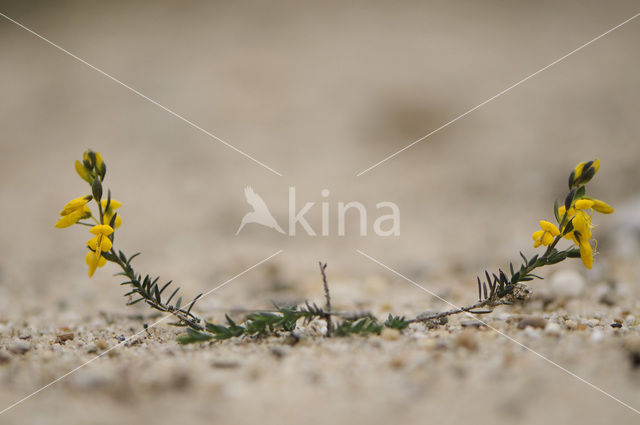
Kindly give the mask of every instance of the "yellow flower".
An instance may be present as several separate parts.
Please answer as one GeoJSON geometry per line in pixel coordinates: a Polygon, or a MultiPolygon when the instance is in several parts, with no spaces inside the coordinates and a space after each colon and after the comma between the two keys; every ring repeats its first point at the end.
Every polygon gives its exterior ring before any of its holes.
{"type": "Polygon", "coordinates": [[[560,233],[559,229],[553,224],[545,220],[541,220],[540,225],[542,230],[538,230],[531,235],[534,241],[534,248],[535,248],[541,245],[547,246],[553,243],[554,237],[558,236],[560,233]]]}
{"type": "Polygon", "coordinates": [[[89,277],[92,277],[98,267],[103,267],[107,261],[104,257],[100,257],[96,258],[95,253],[91,251],[89,251],[86,256],[85,260],[89,268],[88,273],[89,277]]]}
{"type": "MultiPolygon", "coordinates": [[[[107,200],[102,200],[101,205],[104,210],[103,214],[105,223],[110,223],[112,218],[115,213],[115,210],[121,207],[122,203],[116,200],[111,199],[109,205],[109,209],[106,208],[107,204],[107,200]]],[[[119,214],[115,218],[114,228],[120,227],[122,220],[119,214]]]]}
{"type": "Polygon", "coordinates": [[[592,208],[596,211],[603,214],[610,214],[614,212],[616,210],[609,205],[603,201],[595,199],[590,198],[586,198],[584,199],[588,199],[593,202],[592,208]]]}
{"type": "Polygon", "coordinates": [[[96,236],[87,241],[87,245],[94,251],[99,252],[97,251],[105,252],[110,250],[112,246],[112,241],[107,237],[112,234],[114,230],[110,226],[106,225],[96,225],[91,228],[90,232],[96,236]]]}
{"type": "Polygon", "coordinates": [[[86,195],[86,196],[73,199],[66,204],[63,209],[60,213],[61,216],[67,215],[71,213],[85,205],[92,199],[91,195],[86,195]]]}
{"type": "Polygon", "coordinates": [[[584,265],[589,269],[591,269],[593,264],[593,249],[590,243],[589,238],[584,236],[578,231],[574,231],[570,233],[572,233],[573,239],[577,246],[579,247],[581,259],[584,265]]]}
{"type": "Polygon", "coordinates": [[[107,225],[95,225],[89,231],[96,236],[87,241],[87,245],[91,250],[86,257],[86,261],[89,266],[89,278],[93,275],[97,267],[101,267],[106,264],[106,260],[101,254],[112,249],[112,243],[108,236],[112,234],[114,229],[107,225]]]}
{"type": "Polygon", "coordinates": [[[96,167],[99,171],[101,169],[103,164],[103,160],[100,154],[101,153],[95,152],[94,153],[96,160],[96,167]]]}
{"type": "Polygon", "coordinates": [[[58,228],[66,228],[76,223],[80,220],[91,216],[91,210],[86,205],[92,198],[91,194],[83,197],[77,198],[72,200],[66,204],[60,214],[61,217],[55,225],[58,228]]]}
{"type": "MultiPolygon", "coordinates": [[[[563,237],[573,241],[580,251],[580,256],[584,265],[590,270],[592,268],[593,262],[594,251],[590,241],[592,234],[591,210],[606,214],[614,213],[614,209],[609,205],[603,201],[587,197],[584,197],[575,201],[567,213],[568,220],[574,228],[563,237]]],[[[561,219],[567,209],[563,206],[558,208],[558,214],[561,219]]],[[[595,172],[599,167],[599,161],[595,160],[593,165],[595,172]]],[[[581,164],[573,172],[580,177],[581,164]]]]}
{"type": "Polygon", "coordinates": [[[594,204],[594,202],[588,199],[580,199],[575,202],[574,207],[577,209],[582,210],[591,208],[594,204]]]}
{"type": "Polygon", "coordinates": [[[569,179],[569,186],[574,187],[583,185],[592,179],[594,175],[598,172],[600,165],[600,160],[596,158],[596,159],[592,161],[582,162],[577,165],[572,172],[569,179]]]}
{"type": "Polygon", "coordinates": [[[76,160],[75,163],[75,168],[79,176],[84,180],[90,184],[92,184],[93,180],[88,170],[81,161],[76,160]]]}
{"type": "Polygon", "coordinates": [[[591,230],[593,226],[591,222],[591,216],[584,210],[590,209],[593,205],[593,201],[582,199],[575,202],[575,214],[571,221],[572,224],[575,231],[579,231],[583,238],[590,239],[591,237],[591,230]]]}
{"type": "Polygon", "coordinates": [[[112,234],[113,233],[113,229],[109,226],[107,225],[102,224],[94,226],[90,229],[91,233],[95,235],[103,235],[108,236],[112,234]]]}
{"type": "MultiPolygon", "coordinates": [[[[587,163],[586,161],[578,164],[574,169],[574,177],[575,179],[579,179],[581,177],[585,167],[584,167],[587,163]]],[[[594,166],[596,173],[599,168],[600,163],[599,159],[597,159],[591,163],[594,166]]]]}

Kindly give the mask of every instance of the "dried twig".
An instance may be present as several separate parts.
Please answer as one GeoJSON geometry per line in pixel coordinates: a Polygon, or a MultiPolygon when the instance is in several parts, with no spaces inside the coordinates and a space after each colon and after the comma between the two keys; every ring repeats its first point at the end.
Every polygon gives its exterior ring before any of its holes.
{"type": "Polygon", "coordinates": [[[325,316],[327,324],[327,336],[330,337],[332,330],[332,320],[331,303],[331,299],[327,279],[325,271],[327,267],[327,263],[319,262],[320,271],[321,271],[324,288],[325,297],[326,303],[326,316],[325,316]]]}

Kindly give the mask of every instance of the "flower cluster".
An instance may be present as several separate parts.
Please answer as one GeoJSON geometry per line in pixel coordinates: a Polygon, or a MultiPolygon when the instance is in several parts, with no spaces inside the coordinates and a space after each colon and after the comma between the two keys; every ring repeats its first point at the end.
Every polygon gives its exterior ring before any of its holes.
{"type": "Polygon", "coordinates": [[[539,221],[541,229],[533,233],[534,247],[547,246],[549,251],[556,245],[561,237],[571,240],[579,250],[580,256],[584,265],[591,270],[593,263],[594,247],[591,242],[593,225],[591,221],[593,211],[605,214],[613,213],[614,209],[604,201],[587,197],[585,186],[599,170],[600,162],[598,158],[594,160],[578,164],[571,173],[569,179],[569,187],[570,191],[565,200],[565,204],[559,207],[556,205],[554,212],[558,225],[544,220],[539,221]]]}
{"type": "Polygon", "coordinates": [[[106,265],[108,252],[112,250],[114,234],[114,230],[121,225],[122,220],[116,211],[123,204],[111,198],[110,191],[106,199],[102,199],[103,191],[102,184],[106,174],[106,165],[99,153],[88,150],[83,155],[82,161],[76,160],[75,167],[77,174],[90,185],[92,193],[72,200],[66,204],[60,213],[60,218],[55,225],[58,228],[66,228],[78,224],[91,227],[90,231],[94,236],[87,241],[88,252],[85,259],[89,268],[88,273],[91,278],[97,269],[106,265]],[[93,200],[97,201],[98,215],[94,216],[88,204],[93,200]],[[93,220],[94,224],[80,221],[86,219],[93,220]]]}

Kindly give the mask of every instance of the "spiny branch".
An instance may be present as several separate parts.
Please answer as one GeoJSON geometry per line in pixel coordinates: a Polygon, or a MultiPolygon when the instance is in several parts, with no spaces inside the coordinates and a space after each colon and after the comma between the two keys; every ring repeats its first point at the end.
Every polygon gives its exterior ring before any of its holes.
{"type": "Polygon", "coordinates": [[[477,276],[478,301],[471,305],[429,315],[420,315],[410,322],[420,322],[429,321],[464,312],[479,314],[486,314],[493,310],[476,311],[484,307],[495,307],[501,305],[509,305],[515,302],[526,300],[530,295],[530,291],[523,282],[531,281],[536,278],[541,279],[543,278],[531,272],[537,268],[558,263],[567,258],[575,258],[580,257],[579,249],[575,248],[559,251],[554,247],[563,235],[558,235],[549,247],[541,257],[537,255],[529,259],[520,251],[520,255],[524,262],[516,272],[511,262],[509,267],[510,277],[501,269],[491,275],[485,269],[484,280],[477,276]]]}
{"type": "Polygon", "coordinates": [[[186,309],[182,307],[182,296],[178,297],[174,304],[170,304],[178,293],[180,288],[176,288],[167,299],[163,300],[162,295],[167,288],[172,284],[172,281],[167,282],[161,286],[158,285],[159,277],[152,279],[148,274],[143,278],[141,274],[136,273],[131,265],[131,261],[140,253],[137,253],[127,258],[125,254],[121,251],[117,252],[112,248],[110,252],[104,252],[103,255],[107,260],[115,262],[124,270],[116,275],[125,276],[128,280],[120,284],[123,285],[129,285],[133,288],[124,296],[131,296],[138,295],[139,297],[127,303],[129,306],[137,303],[143,301],[151,307],[159,311],[173,314],[179,321],[173,324],[179,326],[187,326],[192,329],[199,331],[205,330],[202,325],[203,321],[191,312],[193,307],[202,294],[195,297],[189,304],[186,309]]]}

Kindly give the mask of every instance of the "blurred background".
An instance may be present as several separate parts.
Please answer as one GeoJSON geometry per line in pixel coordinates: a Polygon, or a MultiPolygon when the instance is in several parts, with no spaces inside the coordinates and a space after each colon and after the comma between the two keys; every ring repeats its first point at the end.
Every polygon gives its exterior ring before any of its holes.
{"type": "MultiPolygon", "coordinates": [[[[603,166],[589,189],[592,196],[608,201],[618,210],[614,216],[596,217],[595,237],[601,241],[593,277],[609,274],[614,255],[637,256],[639,190],[640,81],[638,77],[640,20],[626,25],[358,178],[358,173],[637,13],[638,1],[489,1],[368,2],[60,2],[0,1],[1,12],[283,174],[276,175],[12,23],[0,17],[0,241],[0,319],[7,321],[39,314],[77,318],[95,311],[127,312],[111,264],[87,279],[84,242],[90,236],[85,228],[54,229],[59,211],[68,200],[88,193],[88,186],[76,175],[73,164],[88,147],[101,152],[108,166],[106,185],[123,205],[115,246],[129,253],[144,252],[136,261],[140,270],[178,281],[189,295],[208,290],[282,248],[282,254],[200,303],[201,310],[214,314],[232,306],[265,307],[272,301],[321,300],[317,261],[327,261],[338,305],[347,306],[364,299],[392,299],[398,291],[415,298],[415,289],[356,252],[361,250],[422,283],[475,295],[474,274],[517,260],[519,249],[532,254],[531,235],[541,219],[552,219],[553,200],[564,198],[568,174],[576,163],[599,157],[603,166]],[[317,203],[306,217],[319,234],[322,200],[330,203],[332,236],[286,236],[254,224],[235,235],[243,215],[250,210],[242,192],[246,185],[254,187],[286,230],[289,186],[296,186],[298,210],[306,201],[317,203]],[[345,237],[336,236],[337,202],[360,201],[369,208],[369,237],[359,237],[356,216],[350,216],[345,237]],[[380,201],[393,201],[400,207],[400,236],[378,237],[371,231],[380,201]]],[[[425,305],[393,304],[395,310],[422,308],[433,302],[423,293],[425,305]]]]}
{"type": "MultiPolygon", "coordinates": [[[[552,200],[564,197],[568,172],[579,161],[601,157],[602,169],[589,190],[619,209],[638,196],[640,145],[637,141],[640,82],[637,77],[639,24],[632,22],[358,178],[356,174],[633,15],[637,2],[427,2],[396,4],[364,2],[299,4],[295,2],[244,3],[218,2],[2,2],[1,12],[280,172],[283,178],[251,161],[5,19],[0,19],[0,123],[2,130],[0,165],[0,238],[0,279],[4,312],[15,301],[39,308],[65,294],[72,305],[82,297],[119,306],[120,291],[105,268],[89,282],[83,258],[86,228],[54,229],[58,212],[68,200],[87,193],[88,187],[76,176],[72,163],[89,147],[102,153],[108,166],[107,186],[124,205],[120,211],[125,223],[118,232],[117,247],[129,253],[142,251],[138,267],[183,282],[194,291],[204,290],[281,249],[285,251],[270,263],[291,286],[307,273],[315,278],[317,261],[328,261],[331,273],[349,275],[353,280],[384,271],[354,251],[358,249],[415,278],[428,278],[433,271],[461,268],[475,274],[487,266],[517,259],[517,250],[530,247],[530,236],[540,218],[552,218],[552,200]],[[322,202],[330,202],[331,237],[287,236],[254,224],[234,236],[243,215],[249,211],[242,191],[247,184],[254,187],[286,230],[289,186],[296,186],[298,208],[308,201],[317,203],[306,217],[319,234],[322,202]],[[395,201],[401,212],[400,237],[378,237],[371,230],[379,201],[395,201]],[[367,205],[369,237],[359,237],[356,214],[349,215],[346,237],[336,237],[337,202],[358,201],[367,205]],[[320,197],[322,188],[331,191],[327,199],[320,197]]],[[[250,288],[263,278],[258,270],[240,285],[250,288]]],[[[270,301],[258,295],[247,301],[260,305],[270,301]]],[[[610,224],[610,216],[597,221],[610,224]]]]}

